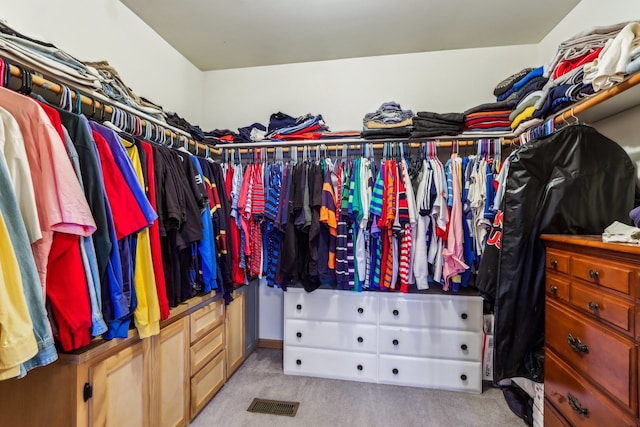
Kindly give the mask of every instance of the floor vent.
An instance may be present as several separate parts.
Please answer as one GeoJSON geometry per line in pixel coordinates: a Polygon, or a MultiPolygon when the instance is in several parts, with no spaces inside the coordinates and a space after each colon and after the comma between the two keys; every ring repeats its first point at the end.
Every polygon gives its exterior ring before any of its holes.
{"type": "Polygon", "coordinates": [[[299,406],[299,402],[292,402],[255,398],[247,410],[249,412],[295,417],[299,406]]]}

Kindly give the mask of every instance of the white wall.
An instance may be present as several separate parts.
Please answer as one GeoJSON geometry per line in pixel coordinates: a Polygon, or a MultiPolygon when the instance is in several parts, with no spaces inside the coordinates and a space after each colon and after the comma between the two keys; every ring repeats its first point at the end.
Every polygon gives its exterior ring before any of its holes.
{"type": "Polygon", "coordinates": [[[126,84],[138,94],[160,104],[168,111],[175,111],[195,125],[202,121],[202,99],[203,73],[182,56],[153,30],[118,0],[64,0],[60,1],[42,0],[3,2],[0,18],[5,19],[10,26],[30,34],[36,34],[81,60],[106,60],[117,69],[126,84]]]}
{"type": "Polygon", "coordinates": [[[284,291],[276,287],[267,287],[265,278],[259,281],[259,338],[271,340],[283,340],[284,326],[283,316],[284,302],[284,291]]]}
{"type": "Polygon", "coordinates": [[[527,66],[537,66],[536,44],[504,47],[455,50],[281,65],[205,72],[204,92],[205,116],[202,121],[204,129],[225,128],[234,129],[257,121],[267,125],[271,113],[281,111],[295,117],[307,113],[322,114],[330,130],[361,130],[364,113],[375,111],[384,102],[394,100],[404,108],[416,111],[459,112],[478,104],[494,100],[492,92],[496,84],[509,75],[527,66]]]}

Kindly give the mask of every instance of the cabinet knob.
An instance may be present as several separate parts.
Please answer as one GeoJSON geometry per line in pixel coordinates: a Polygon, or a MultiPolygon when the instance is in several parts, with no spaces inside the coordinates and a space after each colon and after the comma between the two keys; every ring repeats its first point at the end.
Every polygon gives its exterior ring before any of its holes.
{"type": "Polygon", "coordinates": [[[599,272],[596,270],[589,270],[589,275],[592,279],[597,280],[599,277],[599,272]]]}
{"type": "Polygon", "coordinates": [[[303,362],[299,359],[297,359],[296,362],[297,365],[301,365],[302,363],[303,362]]]}
{"type": "Polygon", "coordinates": [[[570,393],[569,394],[568,392],[567,397],[569,404],[574,411],[575,412],[580,415],[584,415],[586,417],[590,416],[589,415],[589,410],[581,405],[580,401],[576,398],[570,393]]]}
{"type": "Polygon", "coordinates": [[[550,285],[549,288],[550,292],[555,294],[557,292],[558,288],[558,287],[554,285],[550,285]]]}
{"type": "Polygon", "coordinates": [[[357,369],[358,371],[362,371],[363,369],[363,367],[360,363],[358,366],[357,364],[357,369]]]}
{"type": "Polygon", "coordinates": [[[300,338],[302,337],[302,333],[301,332],[297,332],[296,335],[299,339],[300,338]]]}
{"type": "Polygon", "coordinates": [[[396,339],[395,338],[392,342],[394,346],[397,346],[399,343],[400,342],[396,339]]]}
{"type": "Polygon", "coordinates": [[[468,347],[466,344],[462,344],[461,346],[461,350],[463,351],[467,351],[468,347]]]}
{"type": "Polygon", "coordinates": [[[358,343],[362,343],[364,341],[363,337],[358,337],[357,339],[358,343]]]}
{"type": "Polygon", "coordinates": [[[467,377],[466,374],[462,374],[460,377],[461,380],[463,381],[467,381],[467,377]]]}
{"type": "Polygon", "coordinates": [[[296,308],[297,310],[301,310],[302,309],[302,305],[301,304],[297,304],[296,308]]]}
{"type": "Polygon", "coordinates": [[[398,316],[399,315],[399,311],[396,309],[395,310],[394,309],[392,313],[394,316],[398,316]]]}
{"type": "Polygon", "coordinates": [[[557,268],[558,262],[556,259],[551,259],[550,262],[549,262],[552,267],[557,268]]]}
{"type": "Polygon", "coordinates": [[[468,316],[467,313],[462,313],[461,316],[462,319],[465,320],[469,317],[468,316]]]}
{"type": "Polygon", "coordinates": [[[597,311],[599,308],[599,304],[593,301],[590,301],[588,304],[588,306],[589,310],[593,311],[597,311]]]}
{"type": "Polygon", "coordinates": [[[392,371],[393,374],[396,375],[399,373],[398,369],[394,368],[392,371]]]}
{"type": "Polygon", "coordinates": [[[582,343],[580,339],[578,338],[574,338],[570,333],[567,338],[567,341],[569,345],[575,352],[588,354],[589,353],[589,349],[588,345],[582,343]]]}
{"type": "Polygon", "coordinates": [[[363,314],[364,310],[362,307],[359,307],[357,310],[357,311],[359,314],[363,314]]]}

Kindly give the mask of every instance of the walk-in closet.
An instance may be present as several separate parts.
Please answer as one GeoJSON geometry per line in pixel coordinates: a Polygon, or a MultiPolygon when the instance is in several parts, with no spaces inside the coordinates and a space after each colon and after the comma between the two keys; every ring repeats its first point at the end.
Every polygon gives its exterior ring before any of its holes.
{"type": "Polygon", "coordinates": [[[222,2],[150,0],[34,1],[7,3],[0,13],[0,427],[356,426],[640,426],[640,4],[635,0],[558,0],[547,4],[473,1],[341,2],[222,2]]]}

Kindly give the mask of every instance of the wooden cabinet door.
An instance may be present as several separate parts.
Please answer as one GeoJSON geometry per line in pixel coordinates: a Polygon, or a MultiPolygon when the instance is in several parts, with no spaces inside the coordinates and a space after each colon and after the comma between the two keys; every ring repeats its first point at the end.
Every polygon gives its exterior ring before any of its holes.
{"type": "Polygon", "coordinates": [[[93,387],[93,396],[89,401],[89,413],[90,425],[102,427],[119,427],[124,426],[149,427],[149,416],[150,394],[149,390],[150,346],[149,340],[144,340],[128,347],[116,354],[92,366],[89,373],[90,381],[93,387]]]}
{"type": "Polygon", "coordinates": [[[190,372],[189,365],[189,318],[185,317],[167,327],[162,329],[160,335],[157,356],[158,368],[156,372],[159,389],[159,408],[152,407],[152,411],[159,411],[159,425],[163,427],[175,427],[188,425],[189,417],[190,372]]]}
{"type": "Polygon", "coordinates": [[[245,330],[244,325],[244,296],[242,292],[234,296],[234,300],[227,306],[226,317],[226,340],[227,368],[227,377],[228,379],[244,361],[244,334],[245,330]]]}

